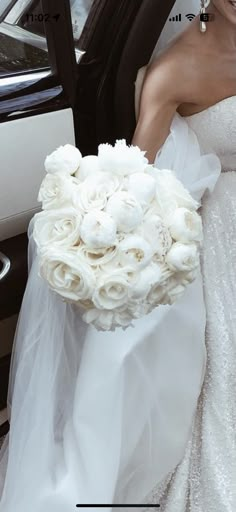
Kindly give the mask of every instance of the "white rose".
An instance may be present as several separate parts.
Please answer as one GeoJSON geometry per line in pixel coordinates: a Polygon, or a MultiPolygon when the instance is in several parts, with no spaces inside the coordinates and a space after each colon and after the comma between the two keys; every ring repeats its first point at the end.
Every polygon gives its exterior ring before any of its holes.
{"type": "Polygon", "coordinates": [[[181,298],[184,292],[186,287],[182,284],[180,283],[176,283],[176,285],[170,288],[167,293],[166,296],[166,302],[171,305],[181,298]]]}
{"type": "Polygon", "coordinates": [[[126,311],[107,311],[109,310],[102,311],[95,308],[88,311],[86,311],[82,317],[85,322],[89,324],[93,324],[97,330],[102,331],[114,331],[116,327],[120,327],[124,328],[130,325],[133,317],[126,311]]]}
{"type": "Polygon", "coordinates": [[[107,173],[98,172],[93,175],[86,178],[78,187],[75,195],[73,201],[76,207],[79,207],[82,211],[87,212],[91,211],[93,209],[104,209],[107,203],[108,198],[118,189],[120,185],[120,181],[118,177],[114,175],[107,173]]]}
{"type": "Polygon", "coordinates": [[[181,278],[180,280],[183,285],[186,286],[191,283],[197,278],[198,272],[198,268],[197,268],[192,271],[186,272],[181,272],[181,278]]]}
{"type": "Polygon", "coordinates": [[[121,265],[125,266],[128,265],[135,269],[135,270],[143,268],[149,264],[152,258],[153,254],[153,250],[149,243],[142,237],[138,235],[134,235],[130,234],[125,237],[118,245],[119,255],[121,265]]]}
{"type": "Polygon", "coordinates": [[[124,309],[120,311],[115,311],[114,314],[114,320],[115,325],[122,327],[123,329],[129,327],[129,326],[133,326],[132,323],[133,318],[137,318],[134,316],[133,316],[131,311],[127,310],[127,308],[124,309]]]}
{"type": "Polygon", "coordinates": [[[44,179],[41,185],[38,196],[38,201],[42,202],[42,207],[44,210],[53,209],[57,209],[63,207],[70,206],[72,201],[73,195],[76,188],[72,179],[68,176],[57,174],[47,174],[44,179]]]}
{"type": "Polygon", "coordinates": [[[162,219],[159,215],[153,214],[152,213],[149,215],[145,215],[143,222],[138,230],[142,235],[151,245],[155,253],[157,259],[163,260],[164,256],[166,255],[172,244],[172,239],[169,231],[167,227],[164,223],[162,219]]]}
{"type": "Polygon", "coordinates": [[[73,301],[86,300],[91,298],[96,282],[94,274],[90,268],[83,260],[79,259],[78,255],[76,251],[66,249],[64,250],[52,247],[40,255],[40,275],[48,282],[50,287],[60,295],[66,299],[73,301]]]}
{"type": "Polygon", "coordinates": [[[114,269],[112,272],[112,270],[108,273],[103,273],[98,277],[95,290],[92,299],[95,306],[99,309],[105,309],[112,310],[117,308],[127,303],[129,296],[129,292],[132,286],[133,282],[133,275],[130,279],[129,272],[125,269],[114,269]]]}
{"type": "Polygon", "coordinates": [[[174,212],[170,217],[168,223],[170,232],[173,239],[177,241],[185,242],[198,241],[202,241],[203,237],[202,221],[200,216],[197,212],[189,210],[185,208],[177,208],[174,212]]]}
{"type": "Polygon", "coordinates": [[[153,286],[161,283],[162,273],[160,266],[152,263],[150,265],[139,272],[138,276],[137,281],[133,286],[131,292],[131,299],[138,300],[145,299],[151,288],[153,286]]]}
{"type": "Polygon", "coordinates": [[[200,206],[198,202],[194,200],[190,193],[185,188],[180,181],[175,175],[174,172],[168,169],[163,169],[161,170],[154,167],[148,170],[148,174],[154,177],[156,181],[156,198],[158,209],[159,207],[165,216],[172,212],[179,207],[183,207],[187,208],[191,210],[196,210],[200,206]]]}
{"type": "Polygon", "coordinates": [[[164,285],[157,282],[157,283],[152,286],[149,292],[147,298],[147,302],[152,306],[152,310],[153,308],[163,304],[163,305],[168,304],[167,300],[165,300],[166,292],[166,288],[164,285]]]}
{"type": "Polygon", "coordinates": [[[144,156],[146,152],[142,151],[136,146],[128,146],[123,138],[122,140],[117,140],[114,147],[109,144],[100,144],[98,148],[98,157],[100,161],[102,169],[105,171],[115,173],[124,176],[130,174],[134,172],[143,172],[147,165],[149,161],[144,156]]]}
{"type": "Polygon", "coordinates": [[[170,269],[174,271],[191,271],[197,268],[199,264],[199,251],[197,245],[193,243],[189,244],[184,244],[180,242],[175,242],[172,246],[166,257],[166,262],[170,269]]]}
{"type": "Polygon", "coordinates": [[[143,214],[141,205],[138,202],[129,192],[125,191],[118,191],[113,194],[109,199],[106,206],[106,210],[116,222],[118,230],[126,232],[132,231],[134,229],[142,222],[143,214]]]}
{"type": "Polygon", "coordinates": [[[140,204],[144,206],[152,201],[155,196],[156,188],[156,184],[155,179],[151,176],[147,174],[139,172],[140,173],[135,173],[129,176],[128,181],[127,188],[130,193],[137,199],[140,204]]]}
{"type": "Polygon", "coordinates": [[[138,301],[133,301],[133,303],[131,303],[128,305],[128,309],[127,314],[129,314],[132,320],[133,319],[137,319],[141,318],[149,313],[150,313],[153,308],[152,305],[146,302],[138,301]]]}
{"type": "Polygon", "coordinates": [[[100,162],[97,155],[88,155],[84,157],[83,157],[81,161],[78,169],[75,174],[75,176],[78,180],[83,181],[87,178],[87,177],[92,176],[96,173],[101,171],[101,167],[100,162]]]}
{"type": "Polygon", "coordinates": [[[41,248],[49,246],[52,244],[57,247],[61,246],[68,247],[77,245],[80,241],[80,226],[82,217],[78,211],[71,207],[70,207],[57,210],[45,211],[39,213],[35,215],[34,230],[33,235],[37,245],[41,248]]]}
{"type": "Polygon", "coordinates": [[[94,308],[85,312],[82,317],[85,323],[90,324],[92,324],[97,328],[95,329],[103,331],[112,330],[114,315],[112,311],[102,311],[95,308],[94,308]]]}
{"type": "Polygon", "coordinates": [[[45,169],[47,173],[55,174],[60,173],[68,175],[73,175],[78,169],[82,160],[82,156],[78,148],[69,144],[63,145],[65,146],[60,146],[54,151],[46,157],[45,162],[45,169]]]}
{"type": "Polygon", "coordinates": [[[116,225],[113,219],[105,212],[98,210],[93,210],[85,215],[82,221],[81,228],[81,237],[84,243],[91,249],[95,248],[96,249],[113,246],[116,241],[116,225]]]}

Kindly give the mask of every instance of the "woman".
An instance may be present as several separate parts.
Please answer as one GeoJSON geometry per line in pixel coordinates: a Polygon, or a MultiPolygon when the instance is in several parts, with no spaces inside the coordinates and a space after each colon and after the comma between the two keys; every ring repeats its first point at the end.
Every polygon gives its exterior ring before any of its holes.
{"type": "MultiPolygon", "coordinates": [[[[172,306],[163,306],[136,322],[134,328],[110,333],[101,333],[83,323],[76,311],[52,293],[38,275],[38,263],[32,234],[33,220],[29,227],[29,277],[14,344],[8,399],[10,431],[1,452],[0,473],[2,477],[0,512],[63,512],[71,510],[79,503],[104,504],[142,504],[155,485],[163,482],[183,458],[203,381],[206,361],[205,338],[206,313],[203,295],[201,275],[189,286],[184,295],[172,306]]],[[[152,121],[157,121],[157,111],[151,119],[150,108],[154,101],[151,80],[147,79],[142,96],[140,119],[134,138],[142,146],[147,145],[149,159],[153,162],[156,150],[155,165],[174,169],[196,199],[200,200],[206,190],[212,191],[220,172],[220,159],[210,151],[201,154],[197,137],[182,117],[173,109],[173,104],[195,102],[196,98],[185,95],[176,97],[170,92],[170,102],[165,103],[166,110],[164,132],[155,123],[151,126],[157,130],[155,142],[151,133],[145,138],[152,121]],[[148,108],[146,97],[148,89],[150,95],[148,108]],[[168,132],[172,115],[173,121],[168,132]]],[[[225,104],[221,112],[234,125],[234,117],[225,104]]],[[[225,149],[225,118],[223,123],[217,119],[225,149]]],[[[226,155],[231,158],[233,151],[233,140],[226,155]]],[[[225,12],[233,24],[225,3],[225,12]]],[[[172,72],[175,64],[172,59],[170,66],[172,72]]],[[[189,71],[189,87],[193,83],[189,71]]],[[[154,66],[152,76],[157,80],[154,66]]],[[[164,95],[163,84],[159,92],[164,95]]],[[[167,62],[163,56],[162,65],[167,62]]],[[[174,72],[175,82],[178,76],[174,72]]],[[[184,61],[181,57],[182,69],[184,61]]]]}
{"type": "Polygon", "coordinates": [[[236,323],[235,303],[236,225],[235,219],[236,190],[236,131],[236,3],[229,0],[212,0],[206,11],[214,15],[214,22],[208,24],[204,38],[199,30],[199,18],[195,18],[188,29],[179,35],[159,58],[153,61],[146,74],[142,93],[139,118],[132,143],[148,150],[149,161],[154,162],[156,150],[166,139],[175,111],[179,112],[196,133],[204,150],[214,150],[220,157],[223,171],[211,197],[203,201],[202,216],[204,225],[205,241],[202,257],[202,267],[204,278],[204,290],[207,315],[206,335],[207,365],[204,382],[198,404],[191,437],[184,458],[170,479],[169,484],[154,492],[155,503],[162,496],[160,509],[166,512],[206,512],[226,512],[235,510],[236,500],[236,323]]]}

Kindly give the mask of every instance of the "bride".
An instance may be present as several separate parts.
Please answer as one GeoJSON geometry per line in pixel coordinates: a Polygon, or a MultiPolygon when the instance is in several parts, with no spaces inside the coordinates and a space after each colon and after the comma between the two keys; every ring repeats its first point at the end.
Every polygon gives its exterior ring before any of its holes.
{"type": "Polygon", "coordinates": [[[202,261],[202,268],[204,279],[204,292],[207,316],[206,335],[207,362],[205,376],[193,424],[192,431],[183,459],[171,476],[153,491],[153,502],[160,500],[162,510],[166,512],[234,512],[236,505],[236,318],[235,308],[236,224],[236,151],[235,147],[236,139],[236,3],[229,0],[213,0],[205,3],[208,13],[214,15],[214,23],[208,23],[203,38],[199,28],[199,18],[195,18],[189,29],[181,33],[161,56],[150,65],[143,84],[139,118],[133,142],[147,151],[150,163],[155,159],[156,150],[166,139],[174,113],[178,112],[195,132],[204,151],[215,151],[220,158],[223,171],[210,198],[203,200],[202,211],[205,239],[202,261]]]}
{"type": "Polygon", "coordinates": [[[229,0],[213,0],[207,11],[215,13],[214,22],[207,24],[207,31],[203,35],[199,30],[199,16],[190,24],[189,29],[178,35],[150,65],[146,74],[141,95],[142,69],[136,84],[136,104],[138,112],[140,94],[140,111],[133,142],[146,150],[149,160],[160,168],[172,168],[197,201],[201,199],[205,236],[202,258],[202,272],[173,306],[161,306],[126,330],[118,329],[114,332],[98,332],[93,326],[84,324],[74,309],[52,293],[38,274],[38,260],[32,234],[34,218],[29,225],[29,276],[14,341],[8,395],[8,413],[10,429],[0,453],[0,512],[70,512],[79,504],[107,505],[103,510],[111,511],[112,505],[156,503],[160,500],[162,511],[233,512],[235,501],[236,452],[234,426],[236,411],[234,395],[236,375],[234,311],[235,212],[236,180],[234,170],[236,119],[234,115],[236,72],[236,9],[229,0]]]}

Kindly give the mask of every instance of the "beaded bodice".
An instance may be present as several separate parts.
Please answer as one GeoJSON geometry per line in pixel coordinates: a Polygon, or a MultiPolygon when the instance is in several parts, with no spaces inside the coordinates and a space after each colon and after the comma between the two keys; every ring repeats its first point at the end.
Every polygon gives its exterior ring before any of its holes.
{"type": "Polygon", "coordinates": [[[226,98],[202,111],[192,115],[183,117],[194,131],[198,138],[200,146],[204,152],[215,152],[220,159],[222,166],[222,171],[231,171],[236,170],[236,95],[226,98]]]}

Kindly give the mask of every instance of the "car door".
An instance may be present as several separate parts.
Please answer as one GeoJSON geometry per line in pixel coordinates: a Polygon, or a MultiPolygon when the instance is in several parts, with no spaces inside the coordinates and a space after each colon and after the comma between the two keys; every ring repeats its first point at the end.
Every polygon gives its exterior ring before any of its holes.
{"type": "Polygon", "coordinates": [[[29,221],[41,206],[37,202],[37,193],[44,174],[44,158],[57,147],[66,143],[75,144],[83,154],[96,153],[98,144],[102,142],[113,142],[118,138],[126,138],[130,143],[135,126],[134,103],[134,83],[138,69],[147,63],[168,15],[174,4],[174,0],[165,0],[164,6],[161,0],[46,0],[1,0],[0,11],[0,149],[1,159],[0,182],[0,408],[5,407],[13,336],[27,279],[27,229],[29,221]]]}
{"type": "Polygon", "coordinates": [[[0,180],[0,410],[5,405],[8,381],[10,358],[15,328],[27,278],[27,229],[30,218],[41,208],[36,199],[39,187],[44,175],[44,158],[57,147],[67,143],[76,144],[74,116],[78,64],[84,53],[77,44],[92,3],[86,0],[66,2],[60,0],[56,2],[21,0],[15,1],[5,0],[0,2],[0,153],[1,157],[0,180]]]}

